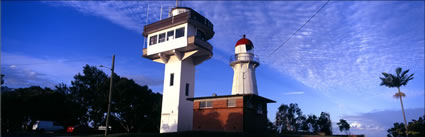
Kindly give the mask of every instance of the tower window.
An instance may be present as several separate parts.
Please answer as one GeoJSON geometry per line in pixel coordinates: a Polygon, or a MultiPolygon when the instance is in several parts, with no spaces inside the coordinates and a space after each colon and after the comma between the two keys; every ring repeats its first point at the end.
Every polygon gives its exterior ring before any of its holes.
{"type": "Polygon", "coordinates": [[[155,36],[151,36],[149,42],[150,42],[149,45],[153,45],[157,43],[157,35],[153,35],[155,36]]]}
{"type": "Polygon", "coordinates": [[[186,83],[185,91],[185,95],[188,96],[189,96],[189,85],[190,87],[189,83],[186,83]]]}
{"type": "Polygon", "coordinates": [[[176,29],[175,39],[176,37],[176,39],[184,36],[185,34],[185,27],[181,27],[183,28],[176,29]]]}
{"type": "Polygon", "coordinates": [[[167,34],[167,41],[174,39],[174,30],[170,31],[168,31],[167,34]]]}
{"type": "Polygon", "coordinates": [[[160,35],[159,33],[159,43],[166,41],[165,40],[165,36],[166,38],[165,33],[161,33],[160,35]]]}
{"type": "Polygon", "coordinates": [[[174,82],[174,73],[171,73],[170,76],[170,86],[173,86],[174,82]]]}
{"type": "Polygon", "coordinates": [[[212,108],[212,101],[201,101],[200,104],[200,108],[212,108]]]}
{"type": "Polygon", "coordinates": [[[228,99],[227,102],[227,106],[230,107],[236,107],[236,100],[234,99],[228,99]]]}

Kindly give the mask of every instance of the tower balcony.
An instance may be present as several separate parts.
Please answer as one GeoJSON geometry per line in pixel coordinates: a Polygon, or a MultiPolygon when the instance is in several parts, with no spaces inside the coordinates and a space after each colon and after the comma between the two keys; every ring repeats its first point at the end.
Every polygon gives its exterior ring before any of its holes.
{"type": "MultiPolygon", "coordinates": [[[[205,40],[209,40],[210,39],[214,36],[215,32],[213,30],[213,24],[206,18],[197,12],[192,9],[188,8],[184,8],[188,10],[188,12],[186,12],[158,21],[148,25],[144,26],[143,36],[146,37],[150,34],[159,31],[175,26],[186,23],[188,23],[194,26],[204,33],[205,40]]],[[[181,8],[183,7],[178,7],[181,8]]]]}
{"type": "Polygon", "coordinates": [[[259,57],[251,53],[241,53],[233,55],[230,58],[230,65],[232,66],[239,63],[253,63],[257,65],[255,66],[259,66],[260,62],[260,61],[259,57]]]}

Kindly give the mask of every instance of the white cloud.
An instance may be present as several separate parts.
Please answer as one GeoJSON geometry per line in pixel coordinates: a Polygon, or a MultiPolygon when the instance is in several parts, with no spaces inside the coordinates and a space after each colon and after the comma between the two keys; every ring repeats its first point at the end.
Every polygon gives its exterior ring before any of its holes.
{"type": "Polygon", "coordinates": [[[293,92],[284,92],[284,95],[300,95],[305,93],[301,91],[295,91],[293,92]]]}
{"type": "Polygon", "coordinates": [[[12,69],[16,68],[16,65],[11,65],[8,67],[12,69]]]}
{"type": "Polygon", "coordinates": [[[362,124],[358,123],[360,122],[355,121],[354,122],[350,124],[351,129],[352,128],[363,129],[362,126],[362,124]]]}

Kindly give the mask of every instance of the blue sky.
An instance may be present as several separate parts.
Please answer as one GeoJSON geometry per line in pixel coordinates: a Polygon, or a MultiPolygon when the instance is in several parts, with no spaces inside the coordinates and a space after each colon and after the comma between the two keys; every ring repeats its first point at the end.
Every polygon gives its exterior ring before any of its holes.
{"type": "MultiPolygon", "coordinates": [[[[402,122],[399,101],[391,97],[397,90],[379,86],[381,72],[394,72],[395,67],[409,68],[416,78],[400,90],[408,94],[404,100],[408,120],[415,119],[424,114],[424,2],[360,1],[331,1],[310,22],[282,47],[272,54],[282,43],[325,3],[324,1],[186,1],[182,4],[192,8],[211,20],[214,25],[215,35],[209,42],[214,46],[214,56],[196,68],[195,96],[208,96],[214,93],[221,95],[231,94],[233,71],[229,65],[229,58],[234,52],[234,45],[244,33],[253,41],[256,54],[260,57],[261,63],[257,70],[257,81],[260,95],[278,101],[268,106],[269,118],[273,122],[277,107],[281,104],[298,103],[305,114],[314,114],[319,115],[321,111],[330,113],[334,123],[342,117],[352,125],[352,133],[363,134],[370,136],[386,136],[386,131],[395,122],[402,122]]],[[[161,4],[165,8],[175,5],[174,1],[147,2],[143,1],[53,1],[25,2],[1,1],[1,70],[5,76],[5,86],[14,88],[38,85],[52,87],[61,82],[69,84],[75,74],[82,71],[84,64],[110,66],[112,54],[116,54],[116,74],[134,79],[140,85],[147,85],[157,92],[162,92],[162,83],[164,66],[141,57],[144,39],[141,34],[147,18],[149,23],[159,20],[161,4]]],[[[339,133],[336,125],[333,125],[335,133],[339,133]]],[[[168,11],[164,10],[163,17],[167,16],[168,11]]],[[[103,70],[109,74],[108,70],[103,70]]]]}

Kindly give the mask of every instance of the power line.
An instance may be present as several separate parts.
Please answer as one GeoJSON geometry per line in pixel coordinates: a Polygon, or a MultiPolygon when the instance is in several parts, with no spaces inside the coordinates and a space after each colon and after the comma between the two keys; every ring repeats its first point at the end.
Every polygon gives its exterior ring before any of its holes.
{"type": "Polygon", "coordinates": [[[279,47],[272,51],[271,55],[270,53],[268,57],[270,57],[271,56],[283,46],[299,31],[308,23],[309,23],[312,18],[316,16],[316,14],[318,14],[321,10],[322,9],[327,5],[330,0],[327,0],[326,3],[323,4],[309,19],[301,26],[293,33],[290,36],[287,40],[282,43],[279,47]]]}

